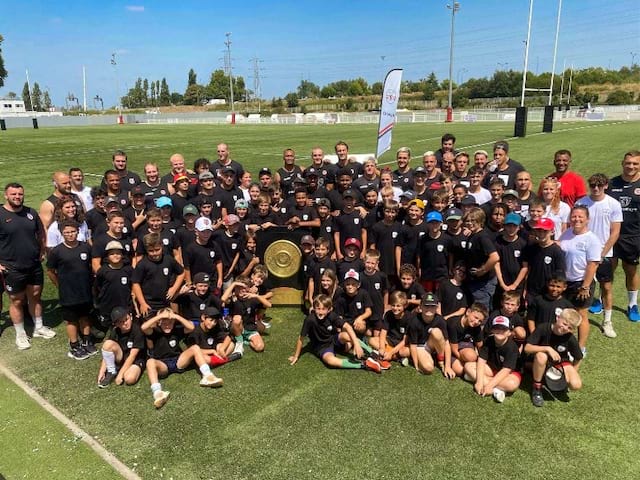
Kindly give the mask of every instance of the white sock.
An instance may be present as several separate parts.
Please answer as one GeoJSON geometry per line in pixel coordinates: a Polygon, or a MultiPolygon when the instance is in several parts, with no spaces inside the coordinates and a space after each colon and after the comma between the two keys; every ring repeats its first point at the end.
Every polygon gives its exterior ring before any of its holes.
{"type": "Polygon", "coordinates": [[[115,355],[113,352],[107,351],[103,349],[102,352],[102,357],[105,362],[106,366],[108,372],[113,373],[115,374],[117,370],[116,371],[115,359],[115,355]]]}
{"type": "Polygon", "coordinates": [[[43,326],[43,318],[41,317],[35,317],[34,320],[34,327],[36,330],[42,328],[43,326]]]}
{"type": "Polygon", "coordinates": [[[14,324],[16,335],[16,337],[23,335],[26,335],[24,324],[23,321],[22,323],[16,324],[14,324]]]}
{"type": "Polygon", "coordinates": [[[211,374],[211,371],[209,365],[205,364],[203,364],[203,365],[199,367],[199,369],[203,376],[207,376],[211,374]]]}
{"type": "Polygon", "coordinates": [[[604,322],[611,322],[612,314],[612,310],[610,309],[605,309],[604,312],[604,322]]]}
{"type": "Polygon", "coordinates": [[[159,383],[154,383],[152,384],[151,385],[151,390],[154,395],[156,394],[154,393],[161,391],[161,384],[159,383]]]}
{"type": "Polygon", "coordinates": [[[628,291],[628,303],[630,307],[636,305],[637,305],[638,295],[638,290],[634,290],[636,291],[628,291]]]}

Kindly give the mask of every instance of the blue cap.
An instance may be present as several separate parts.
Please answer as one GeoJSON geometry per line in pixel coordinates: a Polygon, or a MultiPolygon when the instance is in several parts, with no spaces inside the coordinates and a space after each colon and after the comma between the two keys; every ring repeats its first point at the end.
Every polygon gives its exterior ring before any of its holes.
{"type": "Polygon", "coordinates": [[[156,207],[160,208],[168,206],[172,206],[172,201],[169,197],[165,196],[161,196],[155,200],[156,207]]]}
{"type": "Polygon", "coordinates": [[[441,213],[437,211],[432,211],[427,214],[426,219],[427,223],[434,221],[440,222],[442,223],[443,222],[443,218],[441,213]]]}
{"type": "Polygon", "coordinates": [[[519,214],[512,212],[506,215],[504,222],[505,225],[510,224],[516,225],[520,226],[522,222],[522,218],[519,214]]]}

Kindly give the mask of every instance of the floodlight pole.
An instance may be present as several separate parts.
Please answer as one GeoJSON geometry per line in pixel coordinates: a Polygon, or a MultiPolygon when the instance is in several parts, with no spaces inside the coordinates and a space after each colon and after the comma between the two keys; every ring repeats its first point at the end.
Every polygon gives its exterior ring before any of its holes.
{"type": "Polygon", "coordinates": [[[114,69],[116,85],[116,94],[117,98],[116,98],[118,109],[118,114],[120,118],[122,115],[122,108],[121,101],[119,93],[119,81],[117,67],[116,57],[116,53],[114,52],[111,57],[111,64],[113,65],[114,69]]]}
{"type": "Polygon", "coordinates": [[[231,32],[227,32],[225,35],[227,39],[225,42],[227,48],[228,64],[229,71],[230,93],[231,113],[232,119],[232,123],[235,123],[235,112],[234,103],[233,80],[232,67],[231,56],[231,52],[230,47],[232,42],[230,38],[231,36],[231,32]]]}
{"type": "Polygon", "coordinates": [[[529,47],[530,41],[531,27],[533,7],[533,0],[529,0],[529,8],[528,27],[527,38],[525,48],[525,55],[524,64],[523,79],[522,88],[521,101],[520,106],[524,108],[524,102],[526,85],[526,81],[528,65],[529,47]]]}
{"type": "Polygon", "coordinates": [[[554,49],[553,58],[553,62],[551,74],[550,87],[548,105],[552,105],[553,88],[555,71],[556,65],[557,52],[559,33],[561,13],[562,4],[562,0],[559,0],[558,6],[557,21],[555,37],[554,49]]]}
{"type": "Polygon", "coordinates": [[[32,95],[30,82],[28,69],[26,69],[26,78],[28,90],[30,101],[31,110],[34,114],[34,118],[35,116],[35,112],[33,102],[34,104],[33,100],[34,100],[32,95]]]}
{"type": "Polygon", "coordinates": [[[447,4],[447,8],[451,10],[451,18],[450,41],[450,53],[449,76],[449,85],[448,100],[447,115],[446,122],[452,122],[453,120],[452,98],[453,92],[453,62],[454,40],[454,26],[455,14],[460,8],[460,2],[453,2],[453,5],[447,4]]]}

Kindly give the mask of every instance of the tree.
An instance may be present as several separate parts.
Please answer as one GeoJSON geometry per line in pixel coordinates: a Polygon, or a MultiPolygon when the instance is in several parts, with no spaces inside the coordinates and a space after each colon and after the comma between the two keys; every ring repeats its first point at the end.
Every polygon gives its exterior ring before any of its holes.
{"type": "Polygon", "coordinates": [[[148,79],[145,78],[143,83],[142,90],[141,101],[141,105],[139,106],[149,106],[149,83],[148,79]]]}
{"type": "Polygon", "coordinates": [[[435,72],[432,71],[429,75],[426,80],[426,83],[432,87],[433,91],[437,90],[439,85],[435,72]]]}
{"type": "Polygon", "coordinates": [[[7,93],[6,98],[9,99],[17,99],[17,94],[15,92],[11,91],[7,93]]]}
{"type": "Polygon", "coordinates": [[[186,105],[201,105],[202,100],[206,98],[206,89],[202,85],[194,84],[187,87],[184,95],[183,102],[186,105]]]}
{"type": "Polygon", "coordinates": [[[381,95],[383,90],[383,83],[379,81],[374,83],[371,86],[371,93],[374,95],[381,95]]]}
{"type": "Polygon", "coordinates": [[[170,96],[170,104],[177,105],[182,104],[184,100],[184,99],[183,95],[177,92],[172,92],[170,96]]]}
{"type": "Polygon", "coordinates": [[[188,73],[188,85],[186,86],[189,86],[197,84],[197,76],[194,70],[191,68],[188,73]]]}
{"type": "Polygon", "coordinates": [[[211,75],[209,83],[206,87],[206,93],[207,97],[212,98],[223,98],[230,102],[230,95],[229,78],[222,69],[216,69],[211,75]]]}
{"type": "Polygon", "coordinates": [[[169,88],[167,83],[166,78],[163,78],[161,83],[160,86],[160,95],[159,93],[160,101],[160,105],[165,106],[169,105],[172,101],[169,88]]]}
{"type": "Polygon", "coordinates": [[[29,87],[28,83],[25,81],[22,92],[22,98],[24,102],[25,106],[26,111],[32,111],[31,96],[30,97],[29,87]]]}
{"type": "Polygon", "coordinates": [[[155,81],[152,81],[151,84],[150,89],[151,87],[150,97],[150,101],[152,106],[156,104],[156,85],[155,81]]]}
{"type": "Polygon", "coordinates": [[[45,91],[43,95],[43,99],[42,101],[44,110],[48,111],[50,110],[52,106],[52,102],[48,91],[45,91]]]}
{"type": "Polygon", "coordinates": [[[633,95],[629,92],[621,90],[615,90],[608,94],[606,103],[609,105],[628,105],[633,103],[633,95]]]}
{"type": "Polygon", "coordinates": [[[4,81],[7,76],[8,76],[8,72],[6,70],[4,65],[4,61],[2,55],[2,51],[1,47],[3,40],[4,40],[2,35],[0,35],[0,88],[4,86],[4,81]]]}
{"type": "Polygon", "coordinates": [[[299,98],[317,98],[320,94],[320,87],[314,83],[303,79],[297,89],[297,94],[299,98]]]}
{"type": "Polygon", "coordinates": [[[34,111],[43,111],[42,104],[42,93],[38,82],[35,82],[31,94],[31,100],[32,106],[34,111]]]}
{"type": "Polygon", "coordinates": [[[287,107],[292,108],[296,108],[299,104],[299,98],[297,94],[292,92],[290,93],[289,93],[285,96],[285,100],[287,104],[287,107]]]}

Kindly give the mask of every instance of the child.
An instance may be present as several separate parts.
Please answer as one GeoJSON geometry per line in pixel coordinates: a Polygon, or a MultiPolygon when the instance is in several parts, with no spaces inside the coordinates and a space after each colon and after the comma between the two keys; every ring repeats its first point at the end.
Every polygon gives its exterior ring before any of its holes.
{"type": "MultiPolygon", "coordinates": [[[[400,269],[401,265],[408,264],[416,264],[419,253],[419,238],[427,232],[427,225],[424,221],[424,213],[425,205],[423,200],[415,199],[410,201],[407,212],[408,219],[403,225],[398,236],[398,240],[395,247],[395,259],[397,268],[400,269]]],[[[400,277],[400,272],[398,271],[398,277],[400,277]]]]}
{"type": "Polygon", "coordinates": [[[399,207],[397,202],[391,200],[383,203],[383,219],[372,226],[370,233],[371,248],[380,251],[380,262],[379,266],[380,270],[386,274],[390,284],[395,287],[398,283],[397,270],[395,263],[395,248],[397,239],[402,225],[396,220],[398,213],[399,207]]]}
{"type": "Polygon", "coordinates": [[[447,281],[440,282],[437,294],[440,301],[440,312],[446,321],[453,316],[458,316],[463,315],[469,305],[469,300],[470,296],[463,285],[466,278],[466,268],[463,262],[458,262],[454,265],[453,274],[447,281]]]}
{"type": "MultiPolygon", "coordinates": [[[[273,296],[273,292],[266,287],[265,282],[268,277],[268,270],[266,266],[261,264],[259,264],[254,267],[249,276],[251,284],[249,291],[252,293],[260,295],[269,301],[273,296]]],[[[271,323],[266,320],[271,318],[266,316],[266,309],[259,307],[256,313],[256,318],[259,332],[261,333],[271,328],[271,323]]]]}
{"type": "Polygon", "coordinates": [[[239,217],[233,213],[225,216],[223,221],[224,229],[214,232],[212,237],[214,242],[218,245],[223,271],[223,288],[226,288],[233,280],[235,272],[234,269],[237,262],[236,258],[240,249],[241,241],[241,236],[239,232],[239,217]]]}
{"type": "Polygon", "coordinates": [[[163,308],[154,316],[145,321],[140,328],[153,347],[149,350],[150,357],[146,363],[147,372],[151,386],[155,408],[159,410],[167,401],[171,392],[162,390],[159,380],[173,373],[182,373],[195,361],[202,375],[200,385],[204,387],[222,387],[223,381],[212,373],[202,350],[197,345],[193,345],[183,351],[180,345],[186,334],[193,332],[194,326],[192,322],[172,312],[170,308],[163,308]],[[178,329],[176,322],[183,327],[178,329]]]}
{"type": "Polygon", "coordinates": [[[364,262],[360,257],[360,253],[362,249],[362,242],[356,238],[347,238],[344,244],[343,250],[344,254],[336,264],[336,273],[339,279],[343,279],[348,270],[354,270],[361,273],[364,269],[364,262]]]}
{"type": "Polygon", "coordinates": [[[557,273],[548,280],[545,294],[535,296],[529,304],[527,311],[527,326],[530,334],[534,332],[539,325],[546,323],[553,323],[560,311],[566,308],[573,308],[572,303],[567,299],[563,295],[567,287],[567,281],[564,275],[557,273]]]}
{"type": "Polygon", "coordinates": [[[487,308],[483,304],[477,303],[473,303],[462,316],[456,317],[452,317],[447,320],[447,329],[453,358],[451,367],[458,376],[462,376],[464,372],[464,365],[469,362],[476,362],[478,358],[477,349],[481,347],[483,341],[482,326],[486,319],[488,314],[487,308]]]}
{"type": "Polygon", "coordinates": [[[202,313],[208,308],[212,307],[221,308],[221,300],[211,292],[210,286],[211,278],[208,273],[198,272],[193,277],[193,281],[191,285],[184,285],[181,289],[177,299],[180,314],[194,323],[197,327],[202,313]]]}
{"type": "Polygon", "coordinates": [[[201,216],[195,223],[195,240],[182,249],[185,275],[185,281],[187,285],[191,285],[193,281],[193,276],[198,273],[204,273],[208,275],[211,281],[212,290],[216,291],[219,296],[223,281],[223,268],[221,258],[219,254],[220,250],[216,242],[212,240],[213,230],[213,226],[211,220],[201,216]]]}
{"type": "Polygon", "coordinates": [[[300,263],[300,267],[303,280],[303,283],[308,286],[313,269],[313,265],[315,262],[315,239],[310,235],[303,235],[300,240],[300,249],[302,256],[300,263]]]}
{"type": "Polygon", "coordinates": [[[223,326],[221,320],[221,313],[216,307],[210,306],[201,311],[198,324],[190,335],[186,338],[187,345],[198,345],[207,360],[210,367],[215,367],[223,365],[230,361],[238,359],[242,357],[236,353],[232,353],[234,346],[228,331],[223,326]]]}
{"type": "Polygon", "coordinates": [[[326,295],[320,294],[313,299],[313,311],[306,317],[296,344],[294,354],[288,358],[291,365],[295,365],[299,358],[302,351],[304,337],[308,335],[311,348],[315,355],[319,357],[325,365],[333,368],[356,369],[367,369],[381,374],[380,363],[370,357],[363,361],[355,361],[350,359],[337,357],[335,353],[336,347],[347,353],[352,349],[356,358],[362,358],[364,353],[360,343],[352,327],[332,311],[332,299],[326,295]]]}
{"type": "Polygon", "coordinates": [[[450,255],[451,245],[450,237],[444,235],[441,229],[443,221],[442,214],[436,211],[428,212],[426,219],[427,227],[427,233],[420,238],[419,243],[418,268],[420,272],[420,282],[426,292],[436,292],[440,283],[447,278],[450,267],[451,257],[450,255]]]}
{"type": "Polygon", "coordinates": [[[373,303],[368,293],[360,288],[360,273],[354,270],[349,270],[345,275],[343,284],[344,292],[336,301],[335,310],[337,314],[352,326],[357,335],[361,337],[367,334],[368,327],[367,322],[371,316],[373,303]]]}
{"type": "Polygon", "coordinates": [[[327,295],[331,298],[334,304],[341,295],[342,295],[343,291],[342,287],[339,284],[337,276],[334,270],[326,269],[322,275],[320,281],[320,288],[319,293],[327,295]]]}
{"type": "Polygon", "coordinates": [[[101,326],[106,329],[112,323],[111,314],[114,308],[119,306],[130,308],[132,304],[131,281],[133,269],[130,265],[124,265],[123,258],[123,246],[121,242],[114,240],[106,244],[106,264],[101,266],[96,275],[95,285],[96,295],[96,305],[101,326]]]}
{"type": "Polygon", "coordinates": [[[405,292],[393,291],[389,297],[389,304],[390,310],[385,312],[379,336],[370,338],[369,342],[372,347],[378,351],[384,361],[398,360],[404,366],[408,365],[408,359],[410,352],[406,339],[408,325],[415,316],[414,314],[406,311],[407,299],[405,292]]]}
{"type": "Polygon", "coordinates": [[[109,338],[104,341],[102,348],[102,359],[97,380],[99,388],[107,388],[112,381],[117,385],[134,385],[139,379],[144,369],[146,353],[145,337],[138,323],[133,321],[133,317],[128,307],[115,307],[109,316],[112,322],[112,327],[109,338]]]}
{"type": "Polygon", "coordinates": [[[254,267],[260,263],[260,258],[256,255],[257,243],[256,232],[249,231],[243,234],[241,247],[238,258],[237,264],[235,270],[241,275],[246,276],[250,275],[254,267]]]}
{"type": "Polygon", "coordinates": [[[355,191],[348,189],[343,192],[343,206],[342,210],[338,216],[334,218],[334,242],[336,246],[344,245],[343,250],[337,249],[336,253],[339,260],[346,256],[346,251],[347,241],[353,239],[360,244],[359,248],[361,252],[363,247],[367,245],[367,231],[364,224],[364,220],[361,218],[359,210],[355,209],[357,195],[355,191]]]}
{"type": "Polygon", "coordinates": [[[501,300],[501,307],[490,314],[488,320],[485,324],[485,336],[489,335],[491,330],[492,320],[498,316],[503,316],[509,319],[510,323],[510,328],[513,334],[513,338],[518,345],[522,345],[526,338],[526,333],[525,324],[522,318],[518,312],[520,305],[520,293],[513,291],[508,291],[502,293],[501,300]]]}
{"type": "Polygon", "coordinates": [[[583,356],[577,340],[573,333],[578,327],[582,320],[580,314],[572,308],[565,308],[557,316],[554,322],[541,324],[528,339],[524,349],[525,353],[533,356],[533,387],[531,397],[533,405],[539,407],[543,406],[544,400],[542,393],[542,380],[548,364],[558,364],[562,365],[567,383],[571,390],[578,390],[583,386],[578,370],[583,356]]]}
{"type": "Polygon", "coordinates": [[[500,403],[504,401],[506,393],[514,392],[519,387],[522,377],[518,369],[519,350],[511,335],[511,324],[508,318],[500,315],[492,319],[491,334],[480,348],[477,361],[464,363],[465,376],[475,383],[474,388],[479,395],[483,396],[492,394],[495,400],[500,403]]]}
{"type": "Polygon", "coordinates": [[[522,254],[528,242],[518,234],[522,218],[518,213],[510,213],[506,215],[504,223],[504,229],[496,240],[496,249],[499,255],[500,259],[495,268],[498,285],[496,296],[502,292],[515,291],[521,294],[524,289],[524,285],[528,270],[528,264],[524,259],[522,254]]]}
{"type": "Polygon", "coordinates": [[[314,260],[308,273],[309,275],[305,299],[306,298],[310,305],[317,294],[320,293],[320,279],[325,270],[330,269],[334,271],[336,270],[335,262],[332,261],[329,255],[330,251],[330,243],[326,238],[320,237],[315,242],[315,253],[314,260]]]}
{"type": "Polygon", "coordinates": [[[313,238],[325,238],[329,243],[329,253],[333,261],[337,260],[335,248],[333,232],[334,226],[334,218],[331,214],[331,201],[327,198],[320,198],[316,200],[316,206],[321,223],[319,229],[313,229],[313,238]]]}
{"type": "Polygon", "coordinates": [[[448,336],[447,325],[443,317],[437,314],[438,300],[433,293],[428,292],[422,300],[419,312],[419,318],[414,317],[409,324],[407,338],[413,363],[418,373],[431,374],[434,369],[433,355],[435,353],[439,368],[447,379],[453,379],[457,376],[451,365],[451,347],[448,336]]]}
{"type": "Polygon", "coordinates": [[[411,264],[402,264],[399,270],[399,274],[400,286],[397,290],[404,292],[407,296],[408,301],[407,308],[410,311],[414,311],[420,304],[420,302],[425,293],[424,288],[416,281],[417,277],[417,271],[415,266],[411,264]]]}
{"type": "Polygon", "coordinates": [[[373,337],[377,337],[380,332],[379,328],[382,321],[383,314],[389,309],[389,285],[386,275],[378,269],[380,256],[380,252],[370,249],[365,252],[365,266],[364,270],[360,276],[361,288],[369,294],[372,302],[372,314],[367,321],[368,325],[368,330],[372,331],[373,337]]]}

